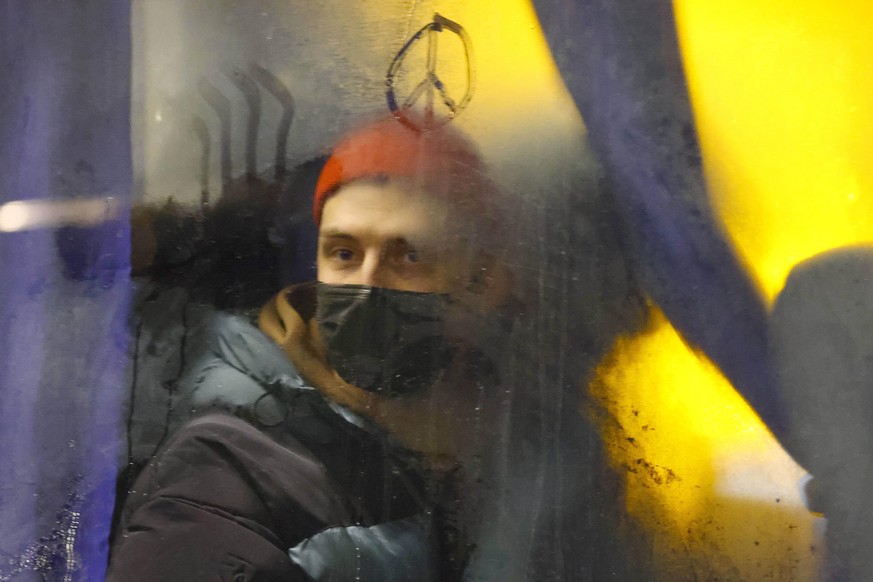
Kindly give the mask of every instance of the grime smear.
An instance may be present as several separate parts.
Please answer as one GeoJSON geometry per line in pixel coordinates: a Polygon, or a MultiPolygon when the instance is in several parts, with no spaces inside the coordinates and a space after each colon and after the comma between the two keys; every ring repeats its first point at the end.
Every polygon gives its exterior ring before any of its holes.
{"type": "Polygon", "coordinates": [[[820,520],[807,512],[799,493],[805,472],[790,459],[744,401],[709,361],[689,348],[658,310],[652,309],[648,325],[641,333],[621,337],[599,367],[590,388],[594,403],[590,412],[599,424],[612,466],[623,476],[628,513],[641,525],[653,550],[655,570],[662,580],[723,578],[734,580],[815,580],[820,567],[821,554],[815,550],[820,520]]]}

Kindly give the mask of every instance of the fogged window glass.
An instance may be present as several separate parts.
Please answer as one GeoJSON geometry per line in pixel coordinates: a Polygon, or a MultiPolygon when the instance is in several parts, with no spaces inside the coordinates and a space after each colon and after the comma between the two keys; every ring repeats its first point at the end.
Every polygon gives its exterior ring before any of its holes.
{"type": "Polygon", "coordinates": [[[868,392],[870,259],[865,145],[868,42],[855,12],[842,8],[649,0],[586,1],[234,2],[134,0],[61,7],[33,3],[4,9],[0,101],[0,290],[1,362],[0,580],[779,580],[864,580],[871,568],[864,494],[871,450],[868,392]]]}

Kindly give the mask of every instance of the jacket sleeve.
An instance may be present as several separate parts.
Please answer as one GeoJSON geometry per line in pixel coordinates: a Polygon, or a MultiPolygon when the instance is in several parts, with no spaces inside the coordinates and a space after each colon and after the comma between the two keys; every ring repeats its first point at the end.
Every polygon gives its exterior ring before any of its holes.
{"type": "Polygon", "coordinates": [[[215,581],[265,581],[288,582],[309,579],[287,554],[289,549],[328,527],[347,525],[350,520],[342,499],[323,466],[305,446],[288,437],[280,444],[245,422],[227,415],[208,415],[192,421],[177,431],[139,476],[122,512],[121,530],[113,548],[107,581],[171,582],[192,580],[215,581]]]}
{"type": "Polygon", "coordinates": [[[262,427],[277,426],[288,416],[288,396],[303,390],[310,390],[291,363],[277,345],[243,317],[223,313],[216,315],[205,331],[204,350],[192,363],[180,383],[179,394],[173,409],[174,427],[180,426],[188,420],[208,412],[215,411],[230,413],[262,427]]]}

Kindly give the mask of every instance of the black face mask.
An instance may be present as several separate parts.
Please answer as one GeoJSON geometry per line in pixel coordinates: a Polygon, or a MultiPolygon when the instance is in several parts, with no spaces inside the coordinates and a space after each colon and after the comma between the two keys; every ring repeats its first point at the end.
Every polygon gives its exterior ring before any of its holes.
{"type": "Polygon", "coordinates": [[[316,321],[327,350],[328,361],[342,378],[355,386],[389,396],[401,396],[426,390],[436,382],[449,364],[456,350],[445,338],[446,315],[451,301],[448,295],[402,291],[356,285],[336,285],[317,283],[316,321]]]}

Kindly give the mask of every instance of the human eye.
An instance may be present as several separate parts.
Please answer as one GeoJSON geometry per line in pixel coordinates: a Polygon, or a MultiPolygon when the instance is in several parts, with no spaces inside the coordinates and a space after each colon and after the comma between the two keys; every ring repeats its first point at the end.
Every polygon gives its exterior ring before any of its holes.
{"type": "Polygon", "coordinates": [[[331,240],[324,240],[321,246],[321,256],[331,263],[339,267],[345,267],[354,264],[359,258],[359,253],[355,244],[343,239],[337,239],[331,240]]]}
{"type": "Polygon", "coordinates": [[[331,253],[331,257],[339,261],[346,262],[352,261],[355,257],[355,254],[353,250],[348,248],[336,248],[331,253]]]}
{"type": "Polygon", "coordinates": [[[402,257],[402,261],[409,263],[417,263],[420,261],[420,257],[419,252],[415,249],[410,248],[406,250],[402,257]]]}
{"type": "Polygon", "coordinates": [[[388,254],[395,263],[405,267],[411,267],[420,264],[424,258],[420,250],[405,241],[398,241],[390,250],[388,254]]]}
{"type": "Polygon", "coordinates": [[[433,270],[435,266],[435,260],[434,253],[420,246],[415,246],[405,241],[397,246],[391,254],[393,264],[395,269],[406,277],[416,277],[425,276],[433,270]]]}

